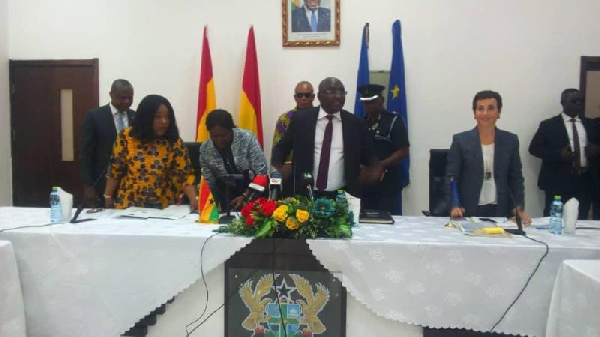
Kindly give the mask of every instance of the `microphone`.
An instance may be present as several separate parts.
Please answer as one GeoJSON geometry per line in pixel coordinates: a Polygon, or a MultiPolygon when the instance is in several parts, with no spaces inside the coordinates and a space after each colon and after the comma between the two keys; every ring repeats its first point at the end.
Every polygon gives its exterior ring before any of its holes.
{"type": "Polygon", "coordinates": [[[307,172],[304,172],[302,176],[302,185],[307,191],[308,197],[312,200],[314,200],[313,189],[312,187],[314,183],[314,180],[311,173],[307,172]]]}
{"type": "MultiPolygon", "coordinates": [[[[85,200],[79,204],[79,205],[76,210],[75,214],[69,222],[70,223],[79,223],[94,220],[96,220],[92,218],[89,218],[78,220],[78,218],[80,214],[83,210],[85,206],[85,200]]],[[[102,177],[103,177],[107,170],[110,165],[110,159],[108,163],[108,164],[100,173],[97,177],[93,184],[92,183],[91,188],[95,188],[98,183],[102,177]]]]}
{"type": "Polygon", "coordinates": [[[269,182],[269,191],[270,189],[269,199],[273,200],[277,200],[281,199],[282,195],[282,178],[281,173],[277,172],[279,171],[274,171],[271,176],[269,182]]]}
{"type": "Polygon", "coordinates": [[[266,187],[268,184],[268,179],[266,175],[257,175],[254,179],[248,186],[250,190],[250,192],[248,196],[248,201],[251,201],[263,195],[266,187]]]}
{"type": "Polygon", "coordinates": [[[243,171],[243,179],[244,185],[251,183],[255,178],[256,176],[255,172],[251,169],[250,169],[243,171]]]}
{"type": "Polygon", "coordinates": [[[236,185],[236,181],[241,181],[245,178],[243,174],[227,174],[225,175],[217,178],[222,181],[223,184],[230,187],[235,187],[236,185]]]}
{"type": "Polygon", "coordinates": [[[518,228],[516,229],[505,229],[505,231],[510,233],[514,235],[523,235],[527,234],[523,231],[522,222],[522,220],[519,214],[512,190],[509,189],[509,197],[511,204],[513,211],[514,209],[515,215],[515,220],[518,228]]]}

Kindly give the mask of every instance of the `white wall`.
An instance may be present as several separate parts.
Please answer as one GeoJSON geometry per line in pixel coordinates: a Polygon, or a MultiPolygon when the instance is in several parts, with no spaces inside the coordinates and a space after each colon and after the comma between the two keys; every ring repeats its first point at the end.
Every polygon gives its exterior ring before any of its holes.
{"type": "Polygon", "coordinates": [[[8,41],[9,37],[8,24],[8,0],[0,0],[0,205],[12,205],[12,185],[11,164],[10,121],[9,98],[9,76],[8,65],[9,51],[8,41]]]}
{"type": "MultiPolygon", "coordinates": [[[[391,25],[396,18],[402,20],[406,70],[412,162],[411,171],[412,184],[405,192],[405,214],[414,215],[428,207],[428,150],[432,148],[449,148],[452,134],[471,128],[475,125],[470,107],[473,94],[480,89],[493,89],[503,94],[504,106],[499,127],[517,133],[521,141],[521,154],[524,165],[528,211],[534,216],[541,215],[542,195],[535,186],[540,162],[528,154],[527,148],[539,121],[560,112],[559,95],[563,88],[578,87],[580,55],[600,55],[600,1],[596,0],[457,0],[453,1],[435,0],[416,1],[398,0],[361,1],[341,0],[341,45],[337,47],[285,48],[281,46],[281,0],[263,1],[221,0],[127,0],[80,1],[74,0],[8,0],[10,12],[9,23],[9,55],[11,59],[47,59],[100,58],[101,102],[107,102],[110,82],[117,77],[128,78],[135,86],[136,104],[146,94],[159,93],[169,98],[174,105],[183,139],[191,141],[194,135],[202,28],[208,24],[218,105],[237,115],[248,27],[254,25],[259,60],[266,153],[270,153],[272,132],[276,117],[293,106],[292,89],[299,80],[308,80],[316,84],[326,76],[337,76],[350,88],[355,87],[362,26],[366,21],[371,23],[370,61],[372,70],[389,69],[391,54],[391,25]]],[[[354,95],[350,89],[346,105],[349,110],[353,109],[354,95]]]]}

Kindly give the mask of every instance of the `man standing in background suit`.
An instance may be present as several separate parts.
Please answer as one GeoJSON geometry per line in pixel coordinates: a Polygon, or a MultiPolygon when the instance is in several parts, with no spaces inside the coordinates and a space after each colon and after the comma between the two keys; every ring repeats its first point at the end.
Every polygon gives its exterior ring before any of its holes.
{"type": "Polygon", "coordinates": [[[545,191],[545,201],[544,216],[549,216],[550,206],[555,195],[560,195],[564,203],[574,196],[579,202],[579,219],[587,219],[590,206],[592,187],[592,180],[590,164],[599,156],[600,152],[598,133],[594,125],[593,121],[583,116],[584,108],[584,96],[576,89],[565,89],[561,95],[561,103],[564,112],[556,116],[545,120],[541,122],[529,146],[529,153],[543,160],[538,181],[538,187],[545,191]]]}
{"type": "Polygon", "coordinates": [[[315,178],[315,196],[335,197],[337,189],[343,189],[356,196],[360,196],[363,184],[373,184],[381,179],[384,171],[382,166],[376,159],[373,149],[370,135],[363,120],[347,111],[342,109],[347,92],[339,79],[330,77],[323,80],[318,87],[318,96],[321,106],[310,108],[294,116],[286,132],[273,150],[272,165],[282,172],[284,177],[294,174],[296,185],[296,191],[304,191],[307,186],[301,186],[306,183],[303,179],[304,174],[310,173],[315,178]],[[293,173],[283,165],[286,157],[293,149],[293,173]]]}
{"type": "MultiPolygon", "coordinates": [[[[289,125],[291,120],[298,111],[313,107],[313,103],[315,96],[313,87],[311,83],[307,81],[301,81],[296,86],[294,92],[294,99],[297,104],[295,108],[280,115],[276,123],[273,139],[272,148],[274,148],[283,136],[289,125]]],[[[293,179],[288,181],[283,183],[283,192],[284,196],[293,196],[293,179]]],[[[291,168],[292,152],[286,157],[285,165],[289,167],[288,170],[292,169],[291,168]]]]}
{"type": "Polygon", "coordinates": [[[326,8],[320,7],[321,0],[305,0],[303,6],[294,10],[292,13],[292,20],[291,31],[295,33],[298,32],[330,32],[331,28],[330,27],[331,19],[330,10],[326,8]]]}
{"type": "Polygon", "coordinates": [[[93,207],[103,207],[104,202],[102,197],[105,186],[105,175],[116,136],[125,128],[131,125],[134,117],[134,111],[129,109],[132,104],[134,91],[130,82],[123,79],[117,79],[112,84],[110,94],[111,100],[109,104],[91,110],[86,113],[82,125],[82,138],[81,169],[82,181],[84,185],[84,200],[87,205],[93,207]]]}

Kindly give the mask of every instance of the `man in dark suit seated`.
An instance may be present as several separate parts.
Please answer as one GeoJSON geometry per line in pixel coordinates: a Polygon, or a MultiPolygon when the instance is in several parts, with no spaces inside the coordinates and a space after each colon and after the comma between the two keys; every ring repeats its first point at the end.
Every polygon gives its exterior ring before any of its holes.
{"type": "Polygon", "coordinates": [[[558,115],[541,122],[529,146],[529,153],[543,160],[538,181],[538,187],[545,191],[545,201],[544,216],[549,216],[550,207],[555,195],[560,195],[564,203],[574,196],[579,202],[579,219],[587,219],[590,206],[591,190],[592,186],[591,165],[598,158],[600,151],[598,133],[592,120],[583,116],[584,108],[584,96],[576,89],[565,89],[561,95],[561,103],[564,111],[558,115]]]}
{"type": "Polygon", "coordinates": [[[131,108],[134,91],[130,82],[123,79],[117,79],[112,84],[110,94],[111,100],[109,104],[91,110],[86,113],[82,125],[81,169],[82,181],[84,185],[84,198],[87,205],[93,207],[103,207],[105,198],[99,198],[104,194],[105,184],[105,175],[112,151],[113,145],[117,135],[125,128],[131,125],[134,117],[134,112],[131,108]]]}
{"type": "Polygon", "coordinates": [[[284,177],[294,173],[296,192],[305,191],[303,176],[308,173],[316,178],[316,196],[334,197],[337,189],[343,189],[356,196],[360,196],[362,189],[361,185],[375,183],[381,179],[384,172],[383,166],[376,159],[372,145],[371,137],[363,120],[347,111],[342,109],[345,102],[346,91],[342,83],[336,78],[330,77],[323,80],[318,87],[318,98],[321,104],[319,107],[310,108],[297,115],[292,119],[288,129],[272,151],[272,165],[280,171],[284,177]],[[294,154],[292,168],[284,166],[285,159],[292,150],[294,154]]]}
{"type": "Polygon", "coordinates": [[[292,12],[292,19],[291,32],[330,32],[331,30],[330,23],[331,25],[331,19],[330,10],[326,8],[320,7],[321,0],[305,0],[304,6],[296,9],[292,12]]]}

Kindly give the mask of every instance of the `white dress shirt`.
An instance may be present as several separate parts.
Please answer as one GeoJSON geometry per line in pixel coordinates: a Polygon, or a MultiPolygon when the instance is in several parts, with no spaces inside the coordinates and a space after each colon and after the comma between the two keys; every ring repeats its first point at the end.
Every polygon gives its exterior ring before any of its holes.
{"type": "MultiPolygon", "coordinates": [[[[579,137],[580,153],[580,162],[582,168],[587,167],[587,159],[585,155],[585,149],[587,145],[587,135],[585,129],[581,120],[579,117],[575,117],[576,121],[575,123],[577,131],[579,137]]],[[[569,143],[572,151],[576,150],[575,149],[573,134],[573,122],[571,122],[572,117],[569,116],[562,112],[561,115],[563,118],[569,139],[569,143]]]]}
{"type": "Polygon", "coordinates": [[[116,107],[113,106],[112,103],[109,103],[110,108],[113,116],[113,121],[115,125],[115,129],[117,130],[117,133],[119,133],[119,119],[122,119],[124,125],[123,129],[127,128],[129,125],[129,121],[127,116],[127,112],[119,112],[116,107]]]}
{"type": "Polygon", "coordinates": [[[494,175],[494,162],[495,144],[484,145],[482,144],[483,165],[484,171],[484,177],[482,187],[480,191],[480,196],[478,205],[497,204],[497,194],[494,175]]]}
{"type": "MultiPolygon", "coordinates": [[[[309,24],[310,27],[311,18],[313,11],[312,11],[306,7],[305,8],[305,13],[307,17],[309,24]]],[[[316,19],[317,27],[318,25],[319,16],[319,11],[317,8],[314,12],[316,19]]]]}
{"type": "MultiPolygon", "coordinates": [[[[344,162],[344,147],[342,129],[342,122],[340,112],[333,113],[334,118],[332,120],[333,127],[331,148],[330,149],[330,161],[328,170],[327,191],[334,191],[339,189],[345,187],[346,183],[345,179],[344,162]]],[[[313,176],[315,183],[318,178],[318,168],[320,161],[321,149],[323,142],[325,129],[328,122],[327,113],[321,108],[320,108],[316,125],[315,132],[314,162],[313,167],[313,176]]]]}

